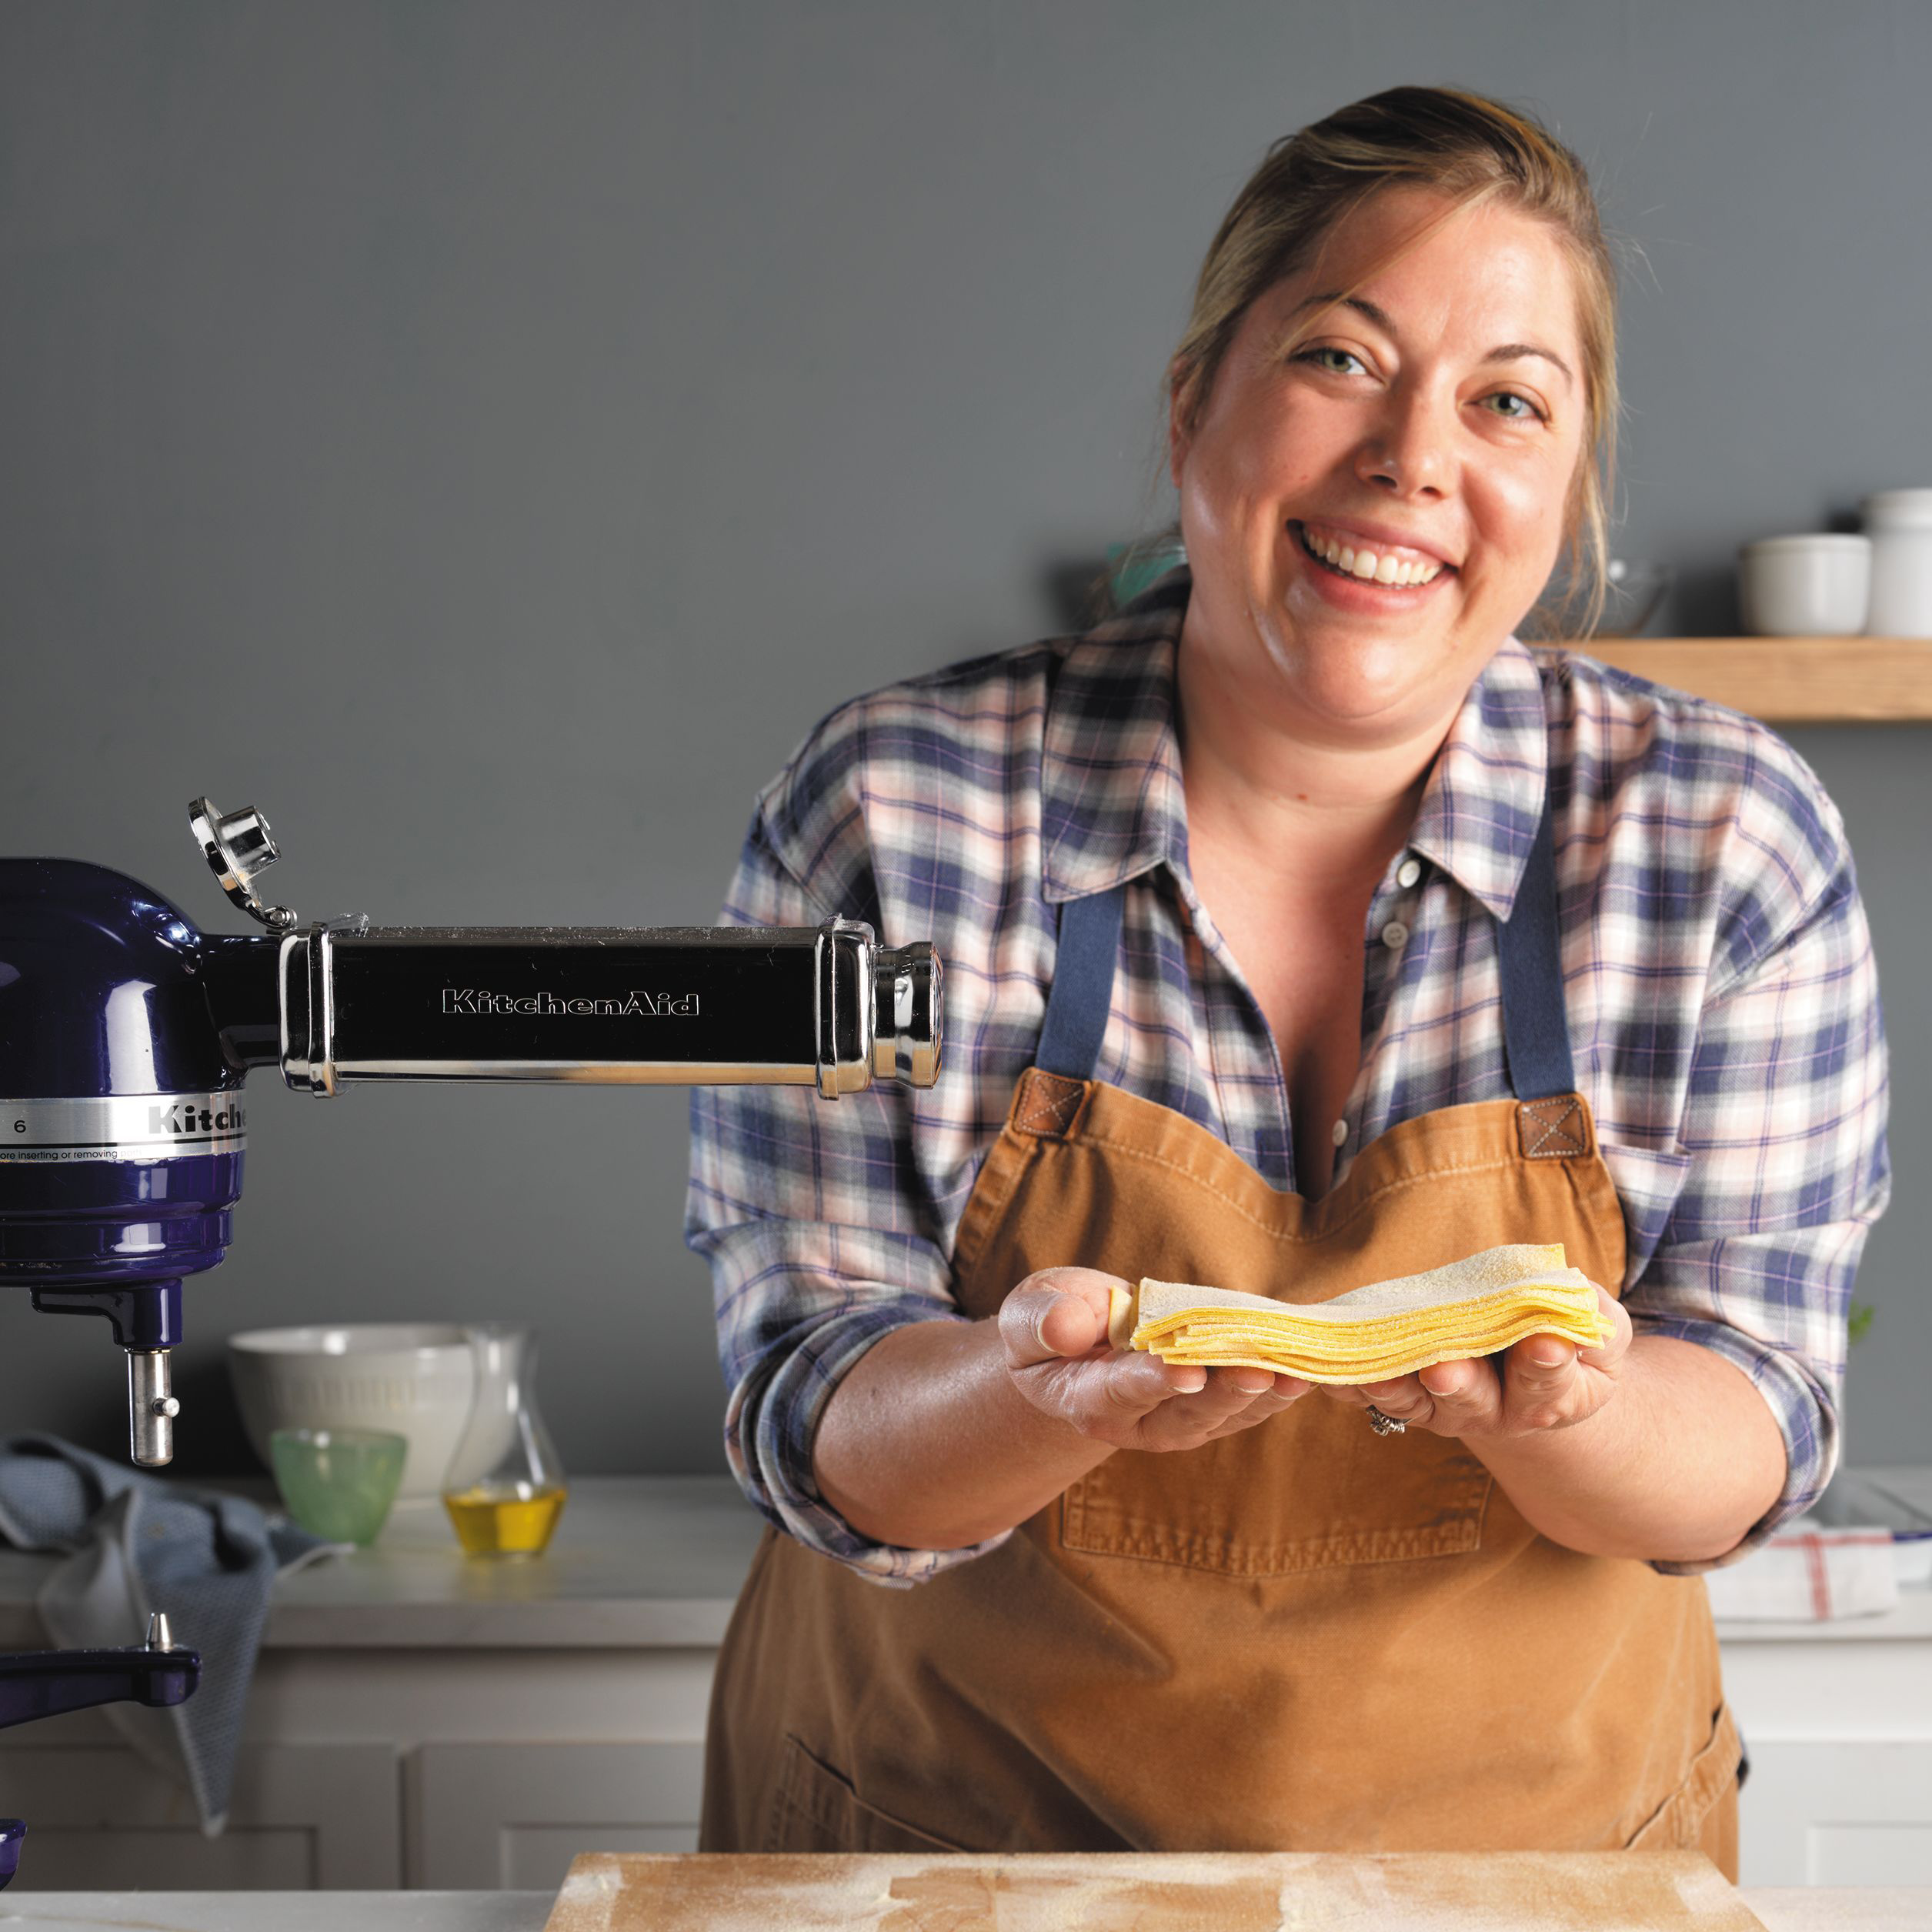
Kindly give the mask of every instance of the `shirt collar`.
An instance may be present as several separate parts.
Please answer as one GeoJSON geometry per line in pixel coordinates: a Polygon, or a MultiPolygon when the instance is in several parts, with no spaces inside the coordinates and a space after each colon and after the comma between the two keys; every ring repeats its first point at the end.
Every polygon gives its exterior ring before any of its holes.
{"type": "Polygon", "coordinates": [[[1530,651],[1512,635],[1490,659],[1465,697],[1429,778],[1409,842],[1410,848],[1449,874],[1499,919],[1508,919],[1530,851],[1547,789],[1548,732],[1540,672],[1530,651]]]}
{"type": "MultiPolygon", "coordinates": [[[[1104,891],[1164,863],[1186,872],[1186,810],[1175,717],[1173,665],[1192,582],[1186,566],[1170,573],[1108,621],[1075,640],[1059,665],[1045,719],[1041,786],[1043,896],[1052,903],[1104,891]]],[[[1532,653],[1512,636],[1490,659],[1467,695],[1430,776],[1409,843],[1503,919],[1510,912],[1543,806],[1547,769],[1547,729],[1540,676],[1532,653]]]]}
{"type": "Polygon", "coordinates": [[[1041,781],[1043,895],[1051,904],[1104,891],[1163,863],[1186,872],[1186,819],[1174,706],[1174,662],[1192,579],[1185,568],[1169,573],[1114,616],[1074,641],[1058,667],[1044,726],[1041,781]]]}

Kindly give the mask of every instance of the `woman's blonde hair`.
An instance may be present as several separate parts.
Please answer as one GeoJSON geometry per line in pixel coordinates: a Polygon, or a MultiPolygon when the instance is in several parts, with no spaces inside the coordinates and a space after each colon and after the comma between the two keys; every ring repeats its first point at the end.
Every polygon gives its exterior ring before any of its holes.
{"type": "MultiPolygon", "coordinates": [[[[1166,393],[1179,402],[1183,427],[1198,425],[1222,361],[1250,305],[1283,279],[1309,266],[1331,232],[1373,194],[1394,185],[1423,185],[1445,195],[1457,210],[1493,200],[1550,226],[1572,268],[1586,396],[1587,435],[1566,506],[1564,533],[1570,585],[1561,614],[1570,635],[1587,636],[1600,619],[1607,586],[1608,503],[1613,484],[1618,395],[1615,359],[1616,272],[1587,174],[1577,157],[1530,116],[1486,98],[1446,88],[1400,86],[1359,101],[1273,144],[1228,212],[1206,254],[1188,325],[1170,365],[1166,393]]],[[[1370,267],[1356,286],[1399,259],[1438,225],[1433,220],[1393,254],[1370,267]]],[[[1318,312],[1300,323],[1284,353],[1320,323],[1318,312]]]]}

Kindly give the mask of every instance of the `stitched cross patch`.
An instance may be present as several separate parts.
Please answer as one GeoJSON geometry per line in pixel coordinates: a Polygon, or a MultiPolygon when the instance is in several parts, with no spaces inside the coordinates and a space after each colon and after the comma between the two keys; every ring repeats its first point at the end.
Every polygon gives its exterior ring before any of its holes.
{"type": "Polygon", "coordinates": [[[1520,1103],[1518,1116],[1520,1143],[1523,1153],[1528,1158],[1566,1158],[1588,1153],[1589,1136],[1581,1103],[1575,1094],[1568,1094],[1520,1103]]]}
{"type": "Polygon", "coordinates": [[[1034,1068],[1024,1073],[1013,1111],[1013,1124],[1022,1131],[1055,1137],[1063,1136],[1072,1125],[1086,1093],[1086,1083],[1034,1068]]]}

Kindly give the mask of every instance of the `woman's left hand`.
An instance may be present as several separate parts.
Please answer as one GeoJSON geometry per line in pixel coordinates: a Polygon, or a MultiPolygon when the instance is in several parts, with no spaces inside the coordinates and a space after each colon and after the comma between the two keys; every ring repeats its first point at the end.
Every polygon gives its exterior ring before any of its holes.
{"type": "Polygon", "coordinates": [[[1568,1427],[1588,1419],[1613,1397],[1633,1333],[1630,1316],[1620,1303],[1600,1287],[1596,1290],[1600,1312],[1613,1324],[1611,1336],[1599,1347],[1583,1349],[1553,1334],[1533,1335],[1493,1356],[1446,1361],[1391,1381],[1355,1386],[1318,1384],[1323,1394],[1364,1411],[1371,1405],[1393,1420],[1452,1437],[1509,1437],[1568,1427]]]}

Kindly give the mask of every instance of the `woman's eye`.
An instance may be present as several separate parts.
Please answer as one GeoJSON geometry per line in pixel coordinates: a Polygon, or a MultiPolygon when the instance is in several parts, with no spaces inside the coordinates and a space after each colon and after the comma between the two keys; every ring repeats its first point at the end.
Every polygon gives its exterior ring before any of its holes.
{"type": "Polygon", "coordinates": [[[1521,405],[1518,409],[1499,409],[1493,412],[1509,421],[1527,421],[1542,419],[1543,413],[1530,399],[1517,392],[1500,392],[1484,399],[1490,402],[1513,403],[1521,405]]]}
{"type": "Polygon", "coordinates": [[[1357,370],[1363,368],[1359,359],[1351,352],[1332,345],[1323,345],[1299,352],[1293,359],[1300,362],[1313,363],[1336,373],[1346,374],[1354,372],[1350,369],[1336,368],[1334,364],[1320,359],[1325,358],[1338,358],[1343,362],[1353,364],[1357,370]]]}

